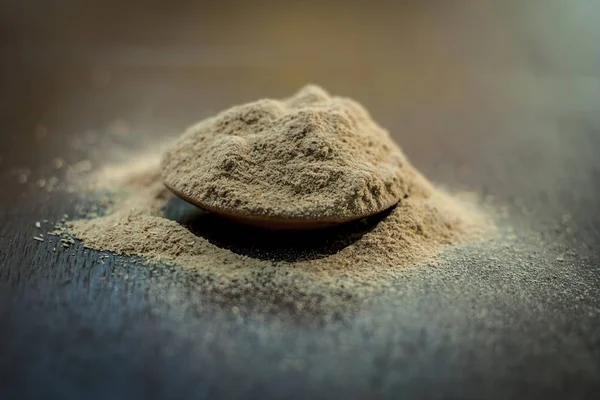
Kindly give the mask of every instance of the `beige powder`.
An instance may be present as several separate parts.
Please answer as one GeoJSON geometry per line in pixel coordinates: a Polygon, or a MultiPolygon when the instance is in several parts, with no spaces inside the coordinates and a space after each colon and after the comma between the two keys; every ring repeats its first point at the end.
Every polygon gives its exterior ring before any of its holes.
{"type": "MultiPolygon", "coordinates": [[[[283,233],[275,235],[215,220],[195,209],[189,210],[173,220],[167,218],[170,209],[184,204],[168,191],[162,183],[160,170],[162,151],[142,151],[125,163],[110,163],[79,180],[86,182],[85,188],[99,194],[110,204],[104,216],[75,221],[68,224],[69,233],[82,240],[86,248],[111,251],[119,254],[141,256],[149,262],[175,265],[198,282],[197,289],[215,301],[236,304],[257,301],[264,307],[286,308],[328,313],[364,301],[393,283],[395,277],[408,267],[433,262],[444,246],[471,240],[489,229],[490,223],[471,202],[460,200],[436,189],[404,159],[401,152],[383,130],[365,139],[375,141],[370,148],[379,149],[371,160],[384,158],[390,155],[383,147],[392,148],[397,164],[386,172],[374,163],[356,172],[367,181],[384,183],[388,177],[402,195],[398,205],[386,213],[318,233],[283,233]],[[305,242],[314,244],[297,257],[286,257],[294,246],[305,242]],[[213,232],[225,230],[216,240],[213,232]]],[[[234,151],[210,159],[220,176],[229,200],[222,199],[213,191],[210,197],[221,206],[233,199],[242,199],[246,192],[265,190],[260,212],[276,212],[292,216],[306,215],[309,199],[322,199],[323,203],[310,209],[311,215],[338,216],[345,212],[360,213],[384,203],[383,197],[369,196],[357,202],[336,202],[334,192],[339,189],[343,198],[354,190],[347,179],[355,173],[343,169],[355,165],[355,160],[324,158],[324,168],[339,168],[342,179],[330,185],[318,183],[299,196],[297,204],[277,205],[278,196],[291,196],[294,190],[288,181],[282,183],[273,177],[266,186],[252,180],[233,182],[231,176],[221,170],[230,155],[234,164],[245,157],[234,151]],[[326,194],[319,194],[318,186],[326,194]]],[[[291,156],[297,143],[294,138],[289,142],[278,136],[269,151],[284,152],[298,163],[302,163],[302,155],[291,156]]],[[[201,128],[192,128],[166,155],[166,166],[173,162],[173,150],[190,151],[183,143],[201,128]]],[[[290,101],[300,102],[303,97],[326,95],[310,86],[290,101]]],[[[339,144],[327,135],[340,134],[326,129],[320,132],[322,142],[331,147],[339,144]]],[[[310,152],[307,173],[319,171],[319,158],[310,152]]],[[[363,109],[353,105],[356,114],[347,114],[348,120],[366,118],[363,109]]],[[[360,157],[357,150],[340,151],[336,157],[360,157]]],[[[177,169],[190,180],[196,176],[193,169],[183,169],[177,169]]],[[[199,159],[193,163],[199,170],[205,170],[199,159]]],[[[251,207],[249,199],[234,204],[251,207]]],[[[182,178],[167,173],[167,179],[178,180],[182,178]]],[[[322,109],[323,119],[331,118],[322,109]]]]}
{"type": "Polygon", "coordinates": [[[165,154],[163,161],[163,177],[167,185],[196,204],[236,214],[294,219],[325,220],[349,220],[371,215],[390,207],[406,194],[411,194],[414,171],[399,148],[384,129],[377,125],[362,106],[351,99],[331,96],[318,86],[309,84],[291,98],[283,100],[264,99],[229,109],[190,128],[165,154]]]}

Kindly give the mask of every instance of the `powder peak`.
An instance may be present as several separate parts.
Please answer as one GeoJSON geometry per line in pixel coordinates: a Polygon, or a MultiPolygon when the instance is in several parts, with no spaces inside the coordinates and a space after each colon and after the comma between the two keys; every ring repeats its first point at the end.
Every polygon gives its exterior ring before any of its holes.
{"type": "Polygon", "coordinates": [[[189,128],[165,154],[162,164],[163,178],[166,184],[183,197],[209,208],[236,214],[294,219],[341,221],[356,219],[377,213],[395,204],[410,190],[414,182],[415,172],[388,133],[374,121],[361,105],[348,98],[331,96],[317,85],[307,85],[289,99],[263,99],[228,109],[189,128]]]}

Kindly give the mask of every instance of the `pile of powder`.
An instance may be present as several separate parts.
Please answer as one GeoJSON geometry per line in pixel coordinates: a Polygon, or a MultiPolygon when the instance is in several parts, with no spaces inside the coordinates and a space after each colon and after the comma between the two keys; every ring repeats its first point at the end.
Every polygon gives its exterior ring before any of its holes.
{"type": "Polygon", "coordinates": [[[290,98],[282,100],[264,99],[234,107],[192,126],[165,154],[163,161],[163,177],[166,184],[184,197],[211,209],[218,209],[231,213],[286,218],[326,220],[350,220],[373,214],[388,208],[414,189],[414,171],[399,148],[387,132],[377,124],[360,104],[348,98],[331,96],[317,85],[308,85],[290,98]]]}
{"type": "MultiPolygon", "coordinates": [[[[323,150],[324,143],[343,146],[332,135],[338,135],[344,130],[332,130],[328,124],[318,125],[316,116],[338,118],[338,110],[329,113],[317,108],[308,108],[302,123],[311,126],[305,137],[313,136],[307,143],[290,137],[288,143],[281,137],[270,147],[265,141],[259,153],[277,152],[285,161],[267,170],[258,182],[248,177],[233,179],[233,171],[241,175],[257,161],[257,154],[248,160],[247,153],[231,151],[212,155],[214,179],[224,186],[209,191],[208,197],[220,207],[233,200],[235,207],[252,204],[244,198],[258,188],[265,191],[259,202],[262,211],[287,213],[293,216],[303,215],[308,203],[290,197],[287,204],[277,204],[276,199],[298,191],[299,199],[321,199],[314,209],[321,216],[339,216],[346,212],[359,213],[387,202],[385,193],[402,194],[399,203],[388,212],[355,222],[331,232],[309,233],[304,237],[255,231],[244,233],[246,228],[220,222],[210,224],[208,217],[192,207],[174,217],[172,211],[184,204],[166,189],[161,178],[161,151],[138,151],[136,157],[122,163],[109,163],[85,178],[86,187],[111,199],[105,215],[68,223],[70,233],[83,241],[85,247],[128,255],[141,256],[149,262],[177,266],[199,281],[198,290],[234,303],[256,300],[268,305],[283,304],[296,310],[323,310],[363,300],[393,284],[395,277],[408,267],[434,261],[445,245],[463,243],[480,235],[489,228],[489,222],[474,205],[438,190],[410,165],[385,131],[374,128],[361,139],[374,142],[365,148],[373,148],[372,161],[389,157],[393,160],[394,168],[372,163],[355,171],[343,170],[357,165],[356,160],[330,158],[337,153],[355,157],[353,151],[323,150]],[[319,171],[319,160],[323,160],[324,168],[340,168],[339,179],[321,181],[305,175],[284,177],[286,165],[309,161],[308,173],[319,171]],[[348,177],[361,177],[357,184],[367,185],[369,194],[353,202],[337,203],[331,190],[340,190],[343,195],[357,192],[348,177]],[[305,249],[299,257],[288,257],[289,249],[317,235],[313,248],[305,249]],[[212,233],[218,229],[228,230],[216,239],[212,233]],[[302,147],[302,156],[294,146],[302,147]],[[270,246],[266,252],[262,240],[270,246]],[[392,189],[386,192],[389,181],[392,189]],[[253,245],[244,247],[245,241],[253,245]],[[321,198],[319,188],[325,193],[321,198]]],[[[271,117],[258,113],[265,105],[258,101],[257,115],[253,116],[252,109],[236,110],[242,117],[219,119],[238,126],[271,117]]],[[[339,118],[341,126],[357,120],[364,126],[374,126],[360,106],[353,104],[343,110],[347,118],[339,118]]],[[[310,86],[289,102],[311,101],[325,93],[310,86]]],[[[178,165],[182,177],[166,175],[173,181],[195,178],[194,169],[178,165]]],[[[167,153],[166,166],[174,160],[173,149],[183,152],[189,151],[180,142],[167,153]]],[[[207,171],[201,164],[202,159],[194,161],[187,152],[183,157],[200,170],[207,171]]],[[[220,124],[213,119],[202,124],[215,127],[220,124]]],[[[185,138],[203,128],[190,129],[185,138]]],[[[222,152],[222,142],[211,149],[222,152]]],[[[291,169],[297,172],[299,164],[291,169]]]]}

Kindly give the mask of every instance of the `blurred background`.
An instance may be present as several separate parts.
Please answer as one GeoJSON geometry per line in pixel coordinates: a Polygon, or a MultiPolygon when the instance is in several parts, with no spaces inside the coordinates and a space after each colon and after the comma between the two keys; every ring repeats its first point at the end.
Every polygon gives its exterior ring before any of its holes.
{"type": "Polygon", "coordinates": [[[138,140],[176,135],[191,123],[227,107],[262,97],[286,97],[308,82],[318,83],[332,93],[353,97],[364,104],[381,124],[389,129],[416,165],[434,180],[454,186],[472,188],[506,198],[519,194],[535,203],[548,192],[556,193],[573,184],[592,185],[597,176],[596,149],[600,146],[595,132],[600,126],[600,50],[600,3],[594,0],[494,0],[312,1],[201,1],[26,0],[2,2],[0,9],[0,87],[0,110],[5,141],[0,152],[5,165],[24,166],[61,156],[69,158],[65,137],[85,138],[88,132],[136,131],[138,140]]]}

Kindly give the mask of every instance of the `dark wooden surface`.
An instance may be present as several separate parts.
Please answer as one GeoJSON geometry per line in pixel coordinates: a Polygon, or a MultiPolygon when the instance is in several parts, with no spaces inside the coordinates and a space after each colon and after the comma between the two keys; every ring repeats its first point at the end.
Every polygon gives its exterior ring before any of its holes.
{"type": "Polygon", "coordinates": [[[365,5],[351,1],[343,5],[250,3],[239,9],[232,3],[168,2],[64,1],[3,2],[0,9],[0,110],[2,143],[0,153],[0,397],[5,398],[431,398],[596,398],[600,385],[600,219],[598,201],[600,194],[600,54],[598,49],[600,8],[595,1],[407,1],[365,5]],[[116,124],[127,124],[132,134],[119,145],[134,147],[160,137],[174,136],[189,124],[227,106],[263,96],[286,96],[307,82],[317,82],[331,91],[360,99],[401,144],[411,160],[434,181],[453,188],[474,190],[494,197],[499,207],[506,207],[517,239],[485,250],[465,250],[461,262],[432,271],[409,273],[395,284],[396,290],[329,323],[316,316],[294,314],[276,305],[268,315],[233,313],[230,304],[214,303],[172,269],[149,269],[136,260],[84,250],[80,244],[53,252],[54,241],[34,242],[35,221],[49,220],[42,230],[65,215],[76,216],[80,207],[72,194],[40,190],[36,180],[53,175],[52,159],[60,156],[73,163],[84,159],[100,145],[76,146],[78,142],[111,136],[116,124]],[[25,184],[18,182],[25,169],[32,171],[25,184]]]}

